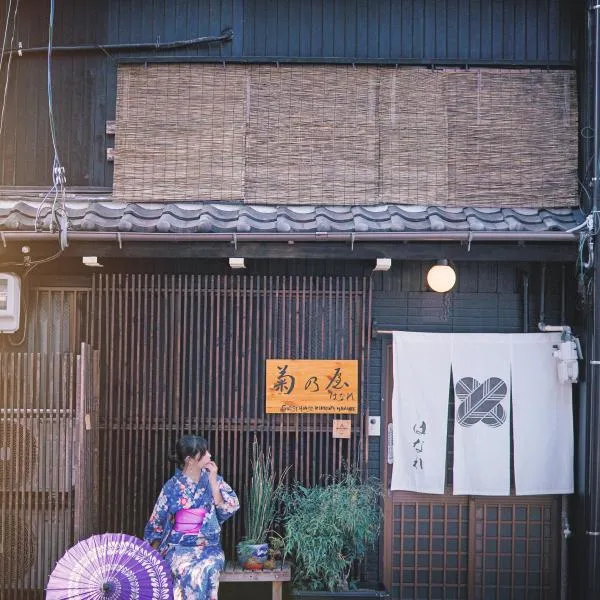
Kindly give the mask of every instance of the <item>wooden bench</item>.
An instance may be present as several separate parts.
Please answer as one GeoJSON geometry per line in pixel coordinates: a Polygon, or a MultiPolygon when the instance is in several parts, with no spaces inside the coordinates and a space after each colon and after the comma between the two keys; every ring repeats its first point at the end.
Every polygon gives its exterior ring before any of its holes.
{"type": "Polygon", "coordinates": [[[234,561],[228,561],[224,569],[220,575],[220,582],[272,582],[272,600],[282,600],[282,583],[291,580],[291,570],[289,565],[285,564],[274,569],[256,570],[245,570],[234,561]]]}

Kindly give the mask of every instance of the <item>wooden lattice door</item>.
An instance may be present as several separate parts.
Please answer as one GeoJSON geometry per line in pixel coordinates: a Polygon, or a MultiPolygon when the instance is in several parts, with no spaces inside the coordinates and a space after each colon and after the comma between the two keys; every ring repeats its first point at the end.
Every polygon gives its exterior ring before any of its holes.
{"type": "MultiPolygon", "coordinates": [[[[392,456],[384,452],[382,471],[387,490],[384,501],[384,534],[383,569],[386,586],[394,598],[406,600],[552,600],[558,597],[560,532],[559,528],[560,498],[551,496],[521,496],[493,497],[453,496],[451,486],[452,439],[448,444],[447,486],[445,495],[431,495],[389,490],[392,456]]],[[[386,352],[386,397],[387,423],[391,423],[392,357],[391,345],[386,352]]],[[[384,448],[388,448],[389,430],[384,427],[384,448]]],[[[454,407],[450,401],[449,414],[454,415],[454,407]]]]}

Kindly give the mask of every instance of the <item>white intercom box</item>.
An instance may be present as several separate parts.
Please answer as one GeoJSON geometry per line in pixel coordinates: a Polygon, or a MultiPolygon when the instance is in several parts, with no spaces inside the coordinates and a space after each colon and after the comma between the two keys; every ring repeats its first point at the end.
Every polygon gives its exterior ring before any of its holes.
{"type": "Polygon", "coordinates": [[[0,273],[0,332],[9,333],[14,333],[19,329],[20,317],[20,290],[21,292],[20,278],[16,275],[12,273],[0,273]]]}

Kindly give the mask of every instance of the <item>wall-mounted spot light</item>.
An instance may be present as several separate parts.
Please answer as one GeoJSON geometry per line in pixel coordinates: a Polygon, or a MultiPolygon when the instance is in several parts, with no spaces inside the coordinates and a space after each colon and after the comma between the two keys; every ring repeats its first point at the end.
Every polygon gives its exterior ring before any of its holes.
{"type": "Polygon", "coordinates": [[[430,268],[427,275],[427,282],[430,288],[434,291],[442,293],[450,291],[454,286],[456,282],[456,273],[453,268],[449,264],[447,259],[442,259],[437,261],[435,265],[430,268]]]}
{"type": "Polygon", "coordinates": [[[85,266],[92,267],[102,267],[103,265],[98,261],[98,257],[96,256],[83,256],[82,258],[82,262],[85,266]]]}
{"type": "Polygon", "coordinates": [[[391,258],[377,258],[376,260],[376,264],[373,270],[374,271],[386,271],[390,270],[392,261],[391,258]]]}
{"type": "Polygon", "coordinates": [[[245,261],[246,260],[242,257],[230,257],[229,260],[229,264],[230,268],[235,269],[241,269],[246,268],[245,261]]]}

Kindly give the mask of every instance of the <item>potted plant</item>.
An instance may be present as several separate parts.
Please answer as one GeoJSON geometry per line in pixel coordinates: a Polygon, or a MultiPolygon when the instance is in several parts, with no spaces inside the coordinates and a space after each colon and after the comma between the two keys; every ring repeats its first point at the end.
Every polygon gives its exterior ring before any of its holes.
{"type": "Polygon", "coordinates": [[[272,457],[270,447],[265,454],[260,448],[256,437],[252,447],[252,475],[249,486],[245,492],[244,512],[245,522],[245,537],[237,545],[238,562],[244,569],[258,570],[264,568],[266,561],[268,566],[275,553],[269,550],[268,538],[272,532],[277,513],[277,507],[283,488],[283,482],[289,468],[285,469],[277,480],[272,465],[272,457]]]}
{"type": "Polygon", "coordinates": [[[284,496],[284,528],[285,554],[291,557],[293,566],[292,597],[317,599],[328,598],[344,599],[349,598],[389,598],[388,594],[377,585],[364,589],[350,579],[352,568],[365,557],[367,551],[378,539],[382,514],[380,504],[380,484],[374,480],[361,480],[359,473],[354,469],[338,476],[326,485],[305,487],[296,482],[284,496]]]}

